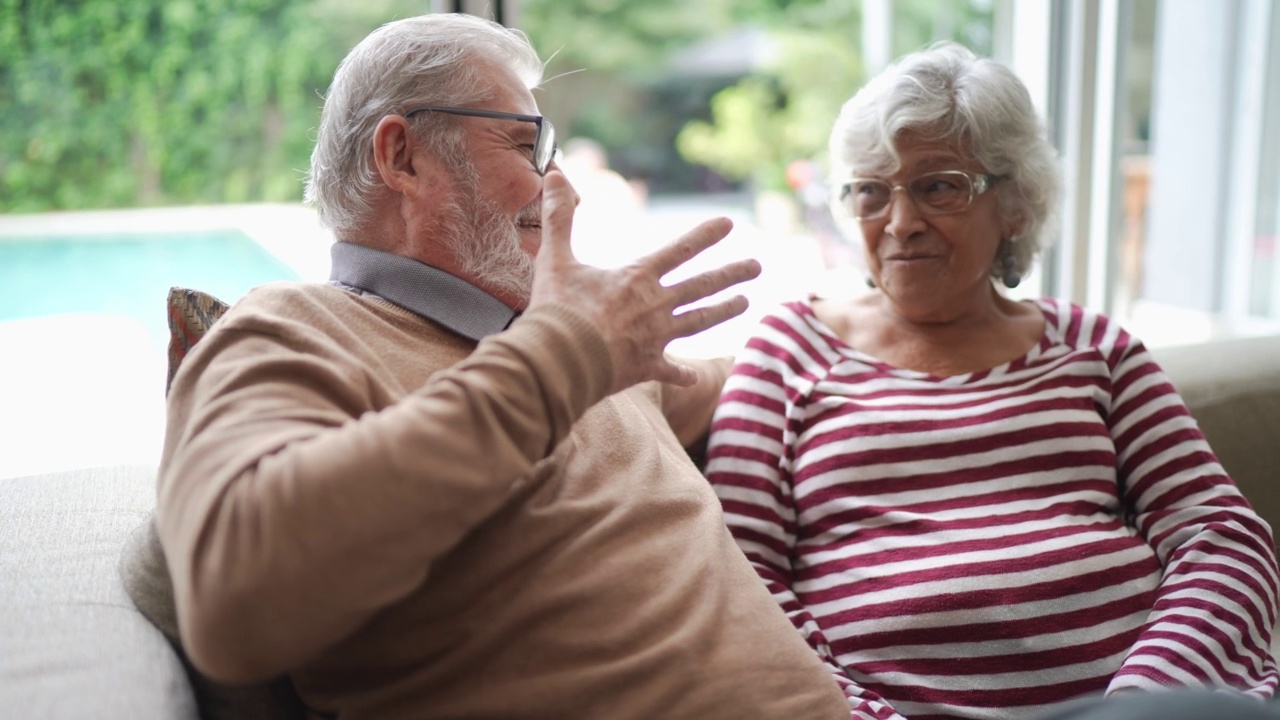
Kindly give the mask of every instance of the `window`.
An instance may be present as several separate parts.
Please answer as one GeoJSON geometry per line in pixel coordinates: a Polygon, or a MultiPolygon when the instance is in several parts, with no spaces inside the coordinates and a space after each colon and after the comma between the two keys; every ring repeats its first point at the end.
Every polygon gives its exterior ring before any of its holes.
{"type": "Polygon", "coordinates": [[[1152,345],[1187,343],[1224,335],[1280,332],[1280,270],[1275,258],[1280,227],[1280,21],[1280,12],[1264,0],[1212,4],[1188,0],[1139,0],[1116,2],[1057,0],[1053,2],[999,5],[998,11],[1010,13],[996,26],[1010,28],[1009,61],[1038,96],[1063,157],[1067,190],[1059,244],[1046,259],[1030,291],[1066,297],[1111,314],[1152,345]]]}

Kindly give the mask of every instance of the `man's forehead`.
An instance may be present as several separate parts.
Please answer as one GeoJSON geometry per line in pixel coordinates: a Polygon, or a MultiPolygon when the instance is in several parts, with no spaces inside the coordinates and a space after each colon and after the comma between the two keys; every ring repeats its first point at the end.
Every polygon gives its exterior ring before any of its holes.
{"type": "Polygon", "coordinates": [[[487,104],[493,105],[485,108],[507,112],[535,115],[539,114],[538,106],[529,87],[512,69],[490,61],[485,63],[482,71],[488,78],[490,90],[487,104]]]}

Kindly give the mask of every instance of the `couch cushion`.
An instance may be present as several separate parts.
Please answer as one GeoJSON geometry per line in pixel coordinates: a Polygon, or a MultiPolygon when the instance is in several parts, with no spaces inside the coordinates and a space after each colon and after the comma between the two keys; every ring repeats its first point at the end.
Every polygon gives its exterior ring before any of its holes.
{"type": "Polygon", "coordinates": [[[172,585],[165,558],[156,533],[153,515],[149,514],[130,534],[120,556],[119,571],[127,593],[141,613],[158,628],[176,648],[181,645],[172,585]]]}
{"type": "Polygon", "coordinates": [[[1257,511],[1275,530],[1280,529],[1280,414],[1280,336],[1261,336],[1218,341],[1204,344],[1159,348],[1152,353],[1179,391],[1221,463],[1257,511]]]}
{"type": "Polygon", "coordinates": [[[0,718],[135,718],[197,719],[197,708],[182,662],[159,631],[139,613],[125,591],[116,569],[127,534],[149,514],[155,495],[153,467],[124,466],[0,480],[0,642],[0,718]]]}
{"type": "Polygon", "coordinates": [[[182,651],[171,580],[152,517],[148,515],[131,533],[120,556],[120,574],[127,592],[144,616],[167,637],[182,658],[187,670],[204,720],[300,720],[306,711],[288,678],[245,686],[228,686],[209,679],[191,665],[182,651]]]}

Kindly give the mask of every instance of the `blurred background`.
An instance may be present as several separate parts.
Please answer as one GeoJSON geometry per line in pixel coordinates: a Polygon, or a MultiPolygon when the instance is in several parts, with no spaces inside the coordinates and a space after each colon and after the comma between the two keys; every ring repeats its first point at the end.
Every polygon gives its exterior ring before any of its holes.
{"type": "Polygon", "coordinates": [[[811,291],[856,292],[863,288],[856,244],[842,237],[827,207],[826,138],[839,107],[866,79],[894,58],[946,38],[1010,64],[1028,86],[1062,155],[1068,193],[1056,245],[1017,294],[1063,296],[1114,316],[1151,345],[1184,344],[1232,335],[1280,332],[1280,7],[1270,0],[489,0],[0,0],[0,477],[101,462],[155,462],[162,425],[166,291],[171,284],[203,288],[231,302],[261,281],[326,278],[329,237],[300,200],[322,97],[338,61],[368,32],[388,21],[425,12],[472,12],[524,30],[547,61],[546,83],[534,96],[560,132],[563,166],[583,197],[573,240],[582,259],[599,264],[617,264],[660,245],[712,214],[733,217],[736,231],[703,264],[743,255],[761,258],[766,273],[748,292],[754,308],[740,320],[671,348],[689,355],[732,354],[770,304],[811,291]]]}

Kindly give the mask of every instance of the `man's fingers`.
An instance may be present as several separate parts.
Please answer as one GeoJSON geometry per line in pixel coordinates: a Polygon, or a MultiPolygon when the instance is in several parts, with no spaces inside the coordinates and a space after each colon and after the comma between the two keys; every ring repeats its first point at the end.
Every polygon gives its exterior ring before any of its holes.
{"type": "Polygon", "coordinates": [[[727,236],[733,226],[733,222],[724,216],[703,222],[672,243],[640,259],[639,264],[654,271],[657,277],[661,277],[695,257],[727,236]]]}
{"type": "Polygon", "coordinates": [[[675,362],[668,356],[664,354],[660,365],[655,369],[652,379],[664,383],[681,387],[690,387],[698,382],[698,373],[692,367],[675,362]]]}
{"type": "Polygon", "coordinates": [[[753,259],[744,259],[694,276],[674,284],[668,288],[673,301],[672,307],[679,307],[711,296],[735,285],[757,278],[762,270],[760,263],[753,259]]]}
{"type": "Polygon", "coordinates": [[[699,333],[740,315],[747,310],[749,304],[747,299],[743,296],[739,295],[721,302],[692,309],[674,316],[671,327],[672,337],[688,337],[699,333]]]}
{"type": "Polygon", "coordinates": [[[572,257],[570,238],[577,197],[570,183],[558,169],[550,169],[544,177],[542,200],[542,237],[541,246],[538,252],[538,258],[544,262],[550,262],[566,255],[572,257]]]}
{"type": "Polygon", "coordinates": [[[577,263],[571,249],[570,234],[577,197],[570,184],[557,169],[545,175],[542,200],[542,242],[536,258],[531,307],[539,302],[561,301],[578,310],[599,330],[609,348],[615,369],[614,390],[619,390],[647,379],[688,387],[698,381],[697,371],[660,354],[670,339],[693,335],[743,313],[747,306],[746,298],[738,297],[676,314],[678,310],[759,275],[760,265],[754,260],[741,260],[664,287],[663,278],[727,236],[733,225],[727,217],[703,222],[670,245],[621,269],[607,270],[577,263]]]}

